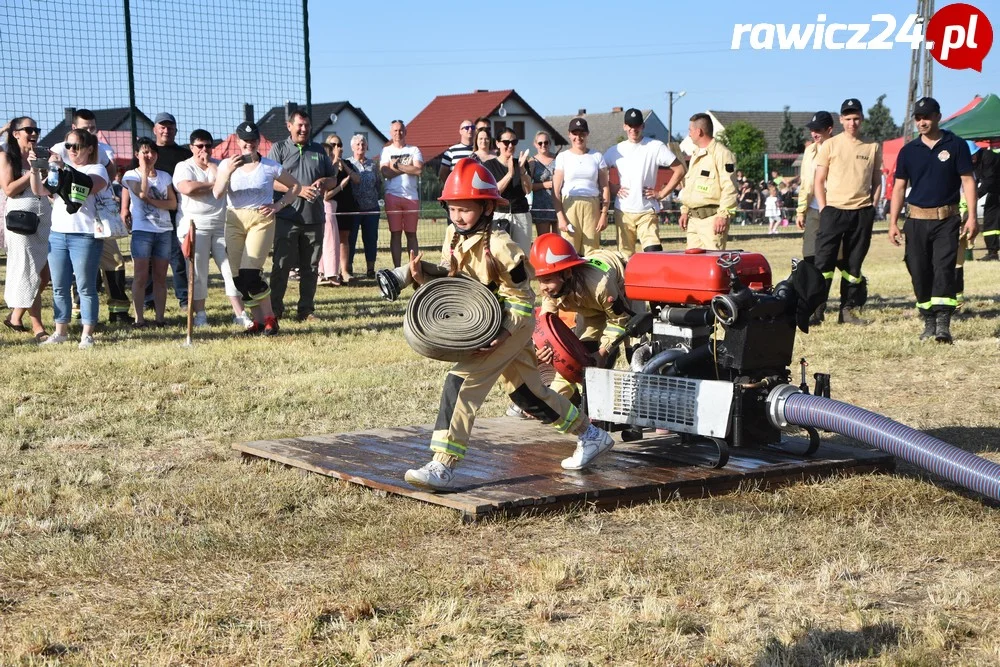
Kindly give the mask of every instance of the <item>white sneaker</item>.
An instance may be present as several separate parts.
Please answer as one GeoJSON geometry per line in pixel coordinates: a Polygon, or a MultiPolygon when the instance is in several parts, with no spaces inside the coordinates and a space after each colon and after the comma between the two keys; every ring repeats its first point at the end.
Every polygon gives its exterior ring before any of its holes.
{"type": "Polygon", "coordinates": [[[85,335],[81,337],[79,345],[79,349],[87,349],[92,348],[95,344],[93,337],[89,335],[85,335]]]}
{"type": "Polygon", "coordinates": [[[584,468],[600,455],[608,451],[614,446],[614,442],[609,433],[591,424],[583,435],[578,439],[576,448],[573,455],[561,461],[561,468],[569,470],[579,470],[584,468]]]}
{"type": "Polygon", "coordinates": [[[68,336],[61,334],[54,334],[49,336],[46,340],[42,341],[39,345],[47,345],[64,343],[68,341],[68,336]]]}
{"type": "Polygon", "coordinates": [[[406,471],[404,478],[406,482],[416,487],[432,491],[447,490],[453,486],[454,473],[453,469],[437,461],[432,461],[419,469],[406,471]]]}
{"type": "Polygon", "coordinates": [[[246,312],[244,312],[239,315],[233,317],[233,323],[240,326],[245,329],[253,325],[253,321],[251,317],[246,314],[246,312]]]}
{"type": "Polygon", "coordinates": [[[200,311],[193,314],[193,327],[203,328],[208,326],[207,311],[200,311]]]}

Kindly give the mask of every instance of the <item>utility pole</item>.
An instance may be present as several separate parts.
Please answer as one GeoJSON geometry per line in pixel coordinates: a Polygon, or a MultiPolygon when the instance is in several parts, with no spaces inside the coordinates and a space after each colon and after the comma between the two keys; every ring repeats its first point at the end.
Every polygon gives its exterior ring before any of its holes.
{"type": "Polygon", "coordinates": [[[679,99],[686,95],[686,91],[667,91],[669,103],[668,104],[668,134],[669,132],[668,143],[673,140],[672,120],[674,99],[679,99]]]}
{"type": "MultiPolygon", "coordinates": [[[[906,123],[918,98],[933,95],[933,57],[924,40],[917,49],[912,50],[908,89],[907,104],[904,113],[904,125],[909,127],[909,134],[914,134],[911,123],[906,123]]],[[[926,26],[934,12],[934,0],[917,0],[917,23],[922,26],[922,32],[926,32],[926,26]]]]}

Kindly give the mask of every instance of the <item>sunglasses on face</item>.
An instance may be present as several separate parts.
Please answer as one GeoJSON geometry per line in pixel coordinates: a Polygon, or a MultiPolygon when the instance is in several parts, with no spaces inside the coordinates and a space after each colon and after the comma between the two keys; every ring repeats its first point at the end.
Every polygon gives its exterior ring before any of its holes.
{"type": "Polygon", "coordinates": [[[211,144],[191,144],[192,148],[207,150],[211,148],[211,144]]]}
{"type": "Polygon", "coordinates": [[[342,143],[329,143],[325,145],[328,149],[344,147],[342,143]]]}
{"type": "Polygon", "coordinates": [[[503,144],[508,147],[515,146],[517,146],[518,142],[517,138],[512,140],[506,139],[501,139],[497,141],[503,144]]]}
{"type": "Polygon", "coordinates": [[[550,145],[550,142],[548,141],[540,141],[535,143],[537,144],[535,145],[542,146],[546,146],[550,145]]]}
{"type": "Polygon", "coordinates": [[[40,128],[27,126],[25,127],[16,128],[15,132],[16,131],[23,131],[30,134],[39,134],[40,130],[38,129],[40,128]]]}
{"type": "Polygon", "coordinates": [[[83,146],[82,144],[69,143],[65,143],[64,146],[66,150],[71,151],[77,151],[82,150],[83,146]]]}
{"type": "Polygon", "coordinates": [[[472,125],[464,125],[459,129],[466,131],[470,131],[475,127],[472,125]]]}

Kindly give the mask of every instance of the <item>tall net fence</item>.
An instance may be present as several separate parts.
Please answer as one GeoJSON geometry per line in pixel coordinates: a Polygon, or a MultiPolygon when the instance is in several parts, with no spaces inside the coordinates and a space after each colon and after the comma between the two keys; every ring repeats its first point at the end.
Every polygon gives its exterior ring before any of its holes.
{"type": "Polygon", "coordinates": [[[4,0],[0,5],[0,124],[20,114],[35,118],[45,137],[64,120],[66,108],[88,108],[98,113],[99,129],[108,132],[126,132],[131,146],[131,100],[134,96],[137,135],[148,135],[157,113],[170,112],[178,119],[178,141],[183,144],[191,130],[201,127],[224,139],[244,117],[244,104],[253,104],[256,118],[289,100],[307,103],[305,0],[172,0],[92,0],[85,4],[66,0],[4,0]],[[132,58],[132,77],[129,71],[129,44],[132,58]]]}

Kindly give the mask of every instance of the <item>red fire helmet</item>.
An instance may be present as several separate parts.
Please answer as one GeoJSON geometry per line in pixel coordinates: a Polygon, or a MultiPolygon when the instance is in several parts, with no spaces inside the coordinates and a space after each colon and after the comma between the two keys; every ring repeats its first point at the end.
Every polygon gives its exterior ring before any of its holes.
{"type": "Polygon", "coordinates": [[[556,273],[587,262],[580,257],[571,243],[561,236],[555,233],[546,233],[537,237],[531,249],[529,260],[535,271],[536,277],[556,273]]]}
{"type": "Polygon", "coordinates": [[[472,200],[492,200],[500,204],[507,204],[506,200],[500,196],[496,181],[492,174],[479,162],[470,158],[463,158],[455,164],[444,185],[439,201],[472,200]]]}

